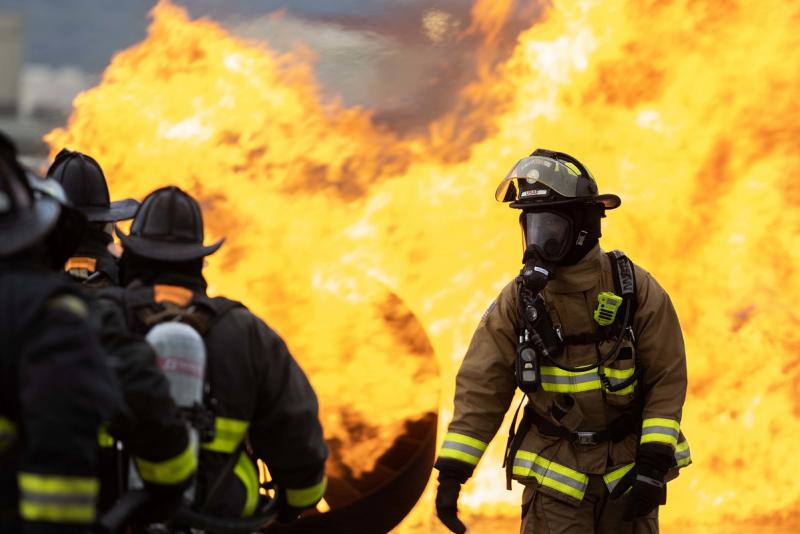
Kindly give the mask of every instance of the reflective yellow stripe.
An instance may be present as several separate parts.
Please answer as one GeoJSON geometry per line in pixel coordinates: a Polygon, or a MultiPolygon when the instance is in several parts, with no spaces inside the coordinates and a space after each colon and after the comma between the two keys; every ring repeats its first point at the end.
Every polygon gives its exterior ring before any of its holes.
{"type": "Polygon", "coordinates": [[[456,459],[474,466],[478,464],[481,458],[471,454],[461,451],[451,449],[447,448],[442,448],[439,453],[439,457],[444,458],[456,459]]]}
{"type": "Polygon", "coordinates": [[[614,395],[625,395],[632,394],[635,390],[635,389],[638,384],[638,380],[636,380],[628,386],[618,391],[606,391],[607,394],[614,395]]]}
{"type": "Polygon", "coordinates": [[[675,458],[677,467],[684,467],[692,463],[691,455],[688,442],[684,440],[679,443],[676,447],[675,452],[675,458]]]}
{"type": "MultiPolygon", "coordinates": [[[[567,371],[554,366],[542,366],[540,370],[542,381],[542,389],[549,392],[560,393],[579,393],[604,389],[603,384],[596,369],[578,372],[567,371]]],[[[621,382],[633,376],[635,368],[625,369],[603,368],[603,373],[611,380],[612,384],[621,382]]],[[[621,390],[607,393],[617,395],[625,395],[633,392],[637,381],[621,390]]]]}
{"type": "Polygon", "coordinates": [[[50,505],[33,503],[21,498],[19,506],[19,511],[22,518],[29,521],[53,522],[66,523],[84,523],[86,524],[94,522],[96,514],[96,509],[95,505],[74,506],[72,505],[60,505],[54,504],[50,505]]]}
{"type": "MultiPolygon", "coordinates": [[[[621,478],[625,476],[634,466],[634,463],[631,463],[620,468],[614,470],[608,473],[603,476],[604,481],[608,489],[609,493],[613,492],[616,486],[619,482],[621,478]]],[[[630,488],[625,492],[626,495],[630,488]]]]}
{"type": "Polygon", "coordinates": [[[298,508],[305,508],[311,506],[320,500],[324,494],[327,484],[327,478],[323,477],[322,481],[311,487],[303,489],[291,489],[287,488],[286,495],[287,503],[291,506],[298,508]]]}
{"type": "Polygon", "coordinates": [[[0,452],[1,452],[8,448],[16,438],[17,434],[17,428],[15,423],[9,419],[4,417],[0,417],[0,452]]]}
{"type": "Polygon", "coordinates": [[[680,432],[679,423],[675,420],[664,418],[648,418],[643,421],[642,428],[642,434],[640,443],[664,443],[676,448],[678,437],[680,432]]]}
{"type": "Polygon", "coordinates": [[[253,463],[243,451],[240,455],[234,468],[234,473],[242,483],[245,488],[246,494],[246,501],[242,513],[242,517],[252,516],[259,501],[259,484],[258,475],[255,470],[253,463]]]}
{"type": "Polygon", "coordinates": [[[439,456],[443,458],[455,459],[469,464],[475,466],[479,461],[488,444],[470,436],[454,432],[448,432],[445,437],[439,456]]]}
{"type": "Polygon", "coordinates": [[[482,452],[484,452],[488,445],[488,444],[477,439],[466,435],[453,432],[448,432],[445,437],[445,442],[449,441],[463,444],[479,450],[482,452]]]}
{"type": "Polygon", "coordinates": [[[19,508],[20,514],[24,519],[34,521],[57,522],[88,523],[94,521],[96,510],[96,500],[99,489],[99,481],[93,477],[46,475],[20,472],[18,476],[19,492],[19,508]]]}
{"type": "Polygon", "coordinates": [[[617,369],[609,367],[603,367],[603,371],[606,376],[613,378],[626,379],[632,376],[635,370],[634,368],[626,369],[617,369]]]}
{"type": "Polygon", "coordinates": [[[215,436],[212,442],[202,444],[202,449],[210,451],[230,454],[234,452],[244,437],[249,425],[249,421],[220,417],[215,417],[215,436]]]}
{"type": "Polygon", "coordinates": [[[101,447],[106,447],[106,448],[114,446],[114,438],[108,433],[106,425],[102,425],[98,431],[98,445],[101,447]]]}
{"type": "Polygon", "coordinates": [[[176,484],[184,481],[193,474],[196,468],[197,460],[193,450],[189,444],[182,453],[172,458],[159,462],[150,462],[137,457],[135,461],[136,466],[142,479],[146,482],[165,485],[176,484]]]}
{"type": "Polygon", "coordinates": [[[24,492],[29,491],[38,493],[57,494],[77,494],[96,495],[99,487],[99,483],[97,479],[93,477],[65,476],[55,476],[19,472],[18,479],[20,490],[24,492]]]}
{"type": "Polygon", "coordinates": [[[552,489],[579,501],[583,500],[588,483],[588,476],[579,472],[530,452],[518,450],[513,461],[512,473],[517,476],[524,477],[533,477],[543,486],[552,489]]]}

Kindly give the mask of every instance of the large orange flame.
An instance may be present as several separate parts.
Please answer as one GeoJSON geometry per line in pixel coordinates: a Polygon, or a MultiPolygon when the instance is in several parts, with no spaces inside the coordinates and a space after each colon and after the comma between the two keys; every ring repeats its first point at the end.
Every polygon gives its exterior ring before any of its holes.
{"type": "MultiPolygon", "coordinates": [[[[307,367],[324,403],[335,417],[326,421],[328,435],[343,435],[342,412],[373,425],[363,441],[354,440],[350,461],[374,459],[402,419],[416,416],[437,403],[431,368],[417,358],[396,356],[397,337],[378,310],[395,307],[398,294],[426,327],[442,372],[443,422],[450,416],[454,372],[483,309],[518,268],[520,253],[514,213],[491,200],[495,185],[516,160],[538,146],[567,151],[587,163],[604,191],[619,193],[625,204],[606,219],[604,247],[622,249],[653,273],[670,292],[681,317],[689,356],[690,386],[683,424],[696,461],[670,487],[670,502],[661,515],[665,525],[691,525],[694,531],[721,523],[797,526],[800,483],[796,439],[800,434],[800,317],[798,313],[800,236],[800,108],[796,96],[800,58],[800,5],[772,0],[755,5],[742,0],[604,3],[557,0],[520,39],[508,61],[480,69],[477,81],[462,90],[455,112],[430,125],[428,136],[402,139],[371,124],[369,113],[321,100],[306,55],[279,55],[262,46],[237,40],[208,20],[190,21],[182,10],[167,3],[158,4],[147,40],[115,57],[99,86],[79,96],[68,126],[47,136],[52,148],[69,146],[95,154],[107,170],[115,195],[142,195],[162,183],[178,183],[203,199],[211,234],[229,236],[223,251],[209,260],[212,291],[240,298],[272,321],[307,367]],[[423,377],[415,388],[399,377],[423,377]]],[[[498,438],[465,491],[464,508],[479,513],[517,514],[518,496],[505,491],[498,438]]],[[[471,30],[493,43],[504,18],[515,16],[510,2],[477,1],[471,30]]],[[[425,335],[415,331],[405,337],[411,346],[425,335]]]]}

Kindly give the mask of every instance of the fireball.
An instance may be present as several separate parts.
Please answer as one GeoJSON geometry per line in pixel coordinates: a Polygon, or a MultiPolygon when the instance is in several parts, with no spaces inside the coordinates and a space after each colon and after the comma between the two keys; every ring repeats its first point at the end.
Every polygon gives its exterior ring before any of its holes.
{"type": "MultiPolygon", "coordinates": [[[[105,168],[115,196],[142,195],[165,183],[176,183],[202,200],[211,237],[227,236],[226,246],[209,260],[210,293],[241,299],[284,335],[320,394],[327,437],[341,444],[342,461],[355,471],[368,470],[405,421],[438,408],[442,427],[450,417],[455,372],[483,310],[518,269],[521,255],[514,213],[493,201],[493,189],[513,163],[537,147],[567,151],[586,163],[604,191],[620,194],[624,204],[604,222],[604,248],[619,248],[652,273],[669,292],[680,316],[687,344],[689,391],[682,426],[692,445],[694,464],[669,486],[669,505],[661,512],[664,529],[700,531],[720,524],[800,527],[800,459],[795,454],[800,428],[800,276],[796,273],[800,258],[800,108],[796,95],[800,74],[800,4],[771,0],[755,6],[742,0],[715,2],[697,0],[605,2],[554,0],[530,28],[520,33],[511,54],[499,64],[489,52],[505,20],[515,17],[515,3],[480,1],[473,6],[473,25],[462,32],[484,39],[487,51],[473,81],[461,89],[451,111],[429,123],[426,133],[400,135],[376,125],[369,111],[323,99],[307,52],[276,53],[263,44],[236,39],[210,20],[190,20],[183,9],[163,0],[155,9],[146,40],[116,55],[98,86],[78,96],[69,123],[46,137],[54,151],[65,145],[95,155],[105,168]],[[397,315],[413,314],[423,327],[398,328],[397,315]]],[[[506,492],[500,463],[505,439],[496,439],[466,489],[462,504],[480,532],[480,517],[507,517],[510,526],[518,513],[519,494],[506,492]]],[[[429,532],[429,499],[402,529],[429,532]]],[[[438,36],[445,19],[429,16],[421,30],[438,36]]]]}

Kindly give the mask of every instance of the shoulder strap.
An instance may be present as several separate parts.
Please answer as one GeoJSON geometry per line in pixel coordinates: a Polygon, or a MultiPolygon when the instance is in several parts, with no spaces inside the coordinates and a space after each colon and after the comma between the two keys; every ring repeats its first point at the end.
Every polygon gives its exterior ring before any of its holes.
{"type": "MultiPolygon", "coordinates": [[[[629,315],[631,322],[637,310],[637,290],[633,263],[622,251],[614,250],[606,254],[610,261],[615,292],[623,298],[624,306],[629,307],[630,311],[629,315]]],[[[624,317],[625,313],[617,315],[624,317]]],[[[625,328],[629,325],[623,325],[625,328]]]]}
{"type": "Polygon", "coordinates": [[[210,297],[203,295],[196,295],[192,301],[192,304],[197,307],[206,310],[208,318],[205,325],[205,329],[201,334],[203,336],[221,319],[229,312],[237,308],[246,308],[242,303],[222,297],[210,297]]]}

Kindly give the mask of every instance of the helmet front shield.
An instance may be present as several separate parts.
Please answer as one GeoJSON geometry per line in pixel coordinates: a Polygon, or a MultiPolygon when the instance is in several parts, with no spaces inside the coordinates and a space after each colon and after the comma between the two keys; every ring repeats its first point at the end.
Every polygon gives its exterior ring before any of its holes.
{"type": "Polygon", "coordinates": [[[498,202],[508,202],[517,201],[538,196],[547,196],[551,190],[565,198],[573,198],[577,196],[577,192],[579,175],[565,163],[548,158],[536,156],[531,156],[519,160],[512,168],[508,174],[498,186],[495,197],[498,202]],[[537,189],[536,185],[542,185],[550,189],[537,189]]]}

